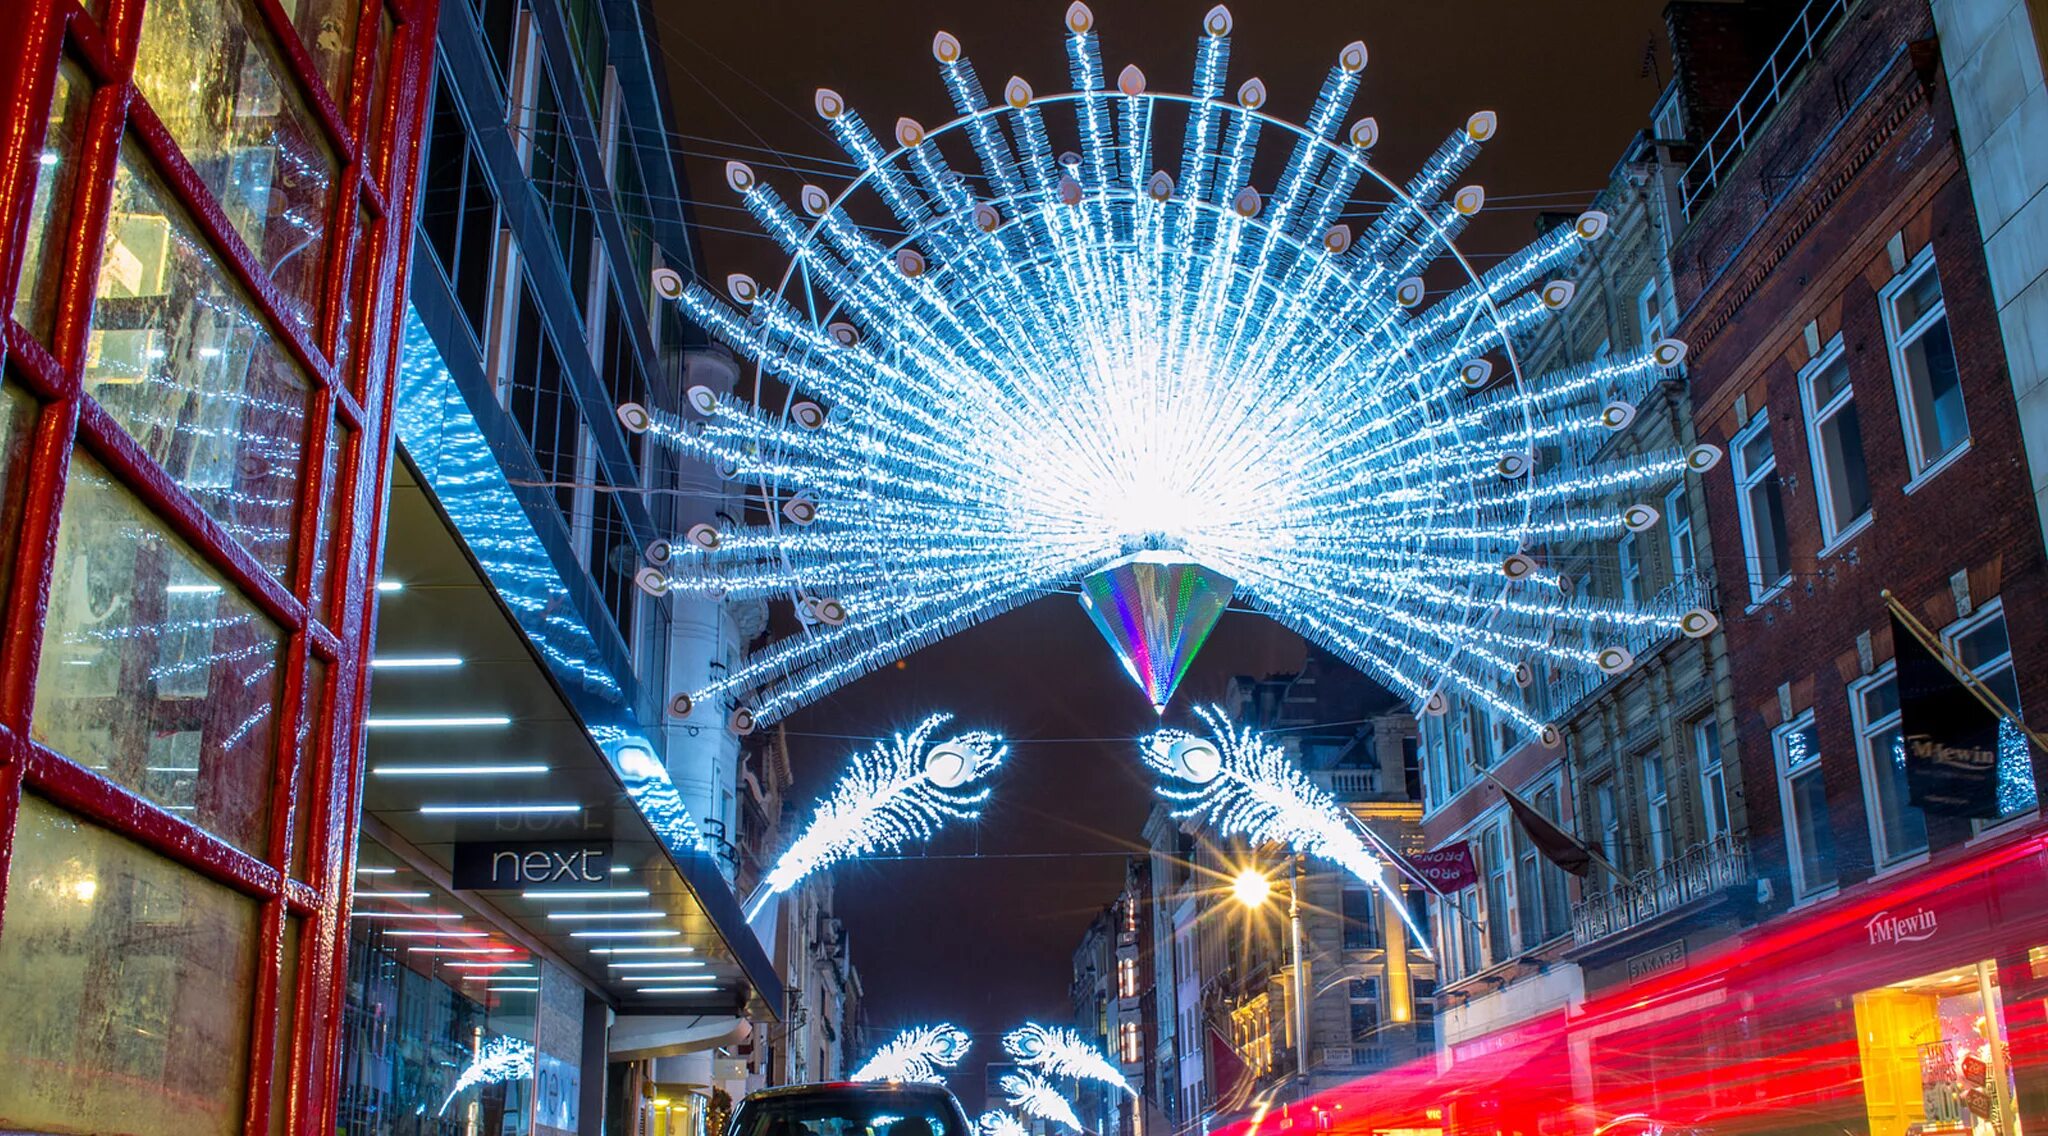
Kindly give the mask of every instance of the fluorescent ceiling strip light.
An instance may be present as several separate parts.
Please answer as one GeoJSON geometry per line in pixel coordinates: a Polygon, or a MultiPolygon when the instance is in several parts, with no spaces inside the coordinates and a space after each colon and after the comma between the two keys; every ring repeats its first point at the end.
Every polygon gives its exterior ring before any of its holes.
{"type": "Polygon", "coordinates": [[[643,955],[666,954],[695,954],[698,948],[690,946],[671,946],[667,947],[636,947],[592,948],[591,953],[601,955],[643,955]]]}
{"type": "Polygon", "coordinates": [[[377,583],[377,591],[384,593],[391,593],[403,591],[406,585],[401,581],[380,579],[377,583]]]}
{"type": "Polygon", "coordinates": [[[643,889],[589,889],[587,890],[528,890],[522,893],[523,897],[528,900],[568,900],[622,898],[647,898],[651,895],[650,891],[643,889]]]}
{"type": "Polygon", "coordinates": [[[537,985],[489,985],[485,987],[486,991],[493,992],[515,992],[538,993],[539,989],[537,985]]]}
{"type": "Polygon", "coordinates": [[[550,803],[542,804],[456,805],[423,805],[419,811],[426,815],[482,815],[505,814],[558,814],[580,812],[584,807],[579,804],[550,803]]]}
{"type": "Polygon", "coordinates": [[[403,930],[392,930],[384,932],[385,937],[398,938],[470,939],[484,937],[488,937],[488,932],[478,931],[403,930]]]}
{"type": "Polygon", "coordinates": [[[615,875],[624,874],[633,870],[628,866],[615,864],[609,869],[610,873],[615,875]]]}
{"type": "Polygon", "coordinates": [[[372,669],[439,669],[458,668],[464,665],[464,659],[457,656],[390,656],[388,657],[373,657],[371,663],[372,669]]]}
{"type": "Polygon", "coordinates": [[[411,899],[432,898],[431,893],[424,891],[358,891],[354,893],[356,898],[399,899],[411,899]]]}
{"type": "Polygon", "coordinates": [[[357,868],[357,875],[395,875],[398,869],[385,867],[370,867],[366,866],[357,868]]]}
{"type": "Polygon", "coordinates": [[[571,912],[549,913],[548,919],[558,921],[594,921],[610,919],[626,921],[640,921],[667,918],[667,913],[658,911],[616,912],[571,912]]]}
{"type": "Polygon", "coordinates": [[[365,720],[366,726],[373,729],[420,729],[494,727],[502,727],[511,725],[511,717],[502,715],[459,715],[455,716],[416,716],[370,717],[365,720]]]}
{"type": "Polygon", "coordinates": [[[708,966],[707,962],[696,960],[658,960],[650,961],[611,962],[607,964],[610,969],[617,970],[635,968],[645,969],[658,968],[702,968],[708,966]]]}
{"type": "Polygon", "coordinates": [[[716,986],[720,980],[712,977],[684,974],[632,974],[634,975],[615,976],[618,980],[629,983],[670,982],[701,984],[708,986],[716,986]]]}
{"type": "Polygon", "coordinates": [[[673,937],[681,935],[680,930],[614,929],[590,930],[572,932],[569,937],[578,939],[595,938],[642,938],[673,937]]]}
{"type": "Polygon", "coordinates": [[[461,920],[464,916],[454,913],[377,912],[352,912],[352,918],[399,919],[440,920],[461,920]]]}
{"type": "Polygon", "coordinates": [[[381,777],[443,777],[536,775],[549,773],[551,767],[545,764],[534,763],[530,764],[487,764],[465,765],[431,764],[407,765],[379,765],[372,768],[372,773],[381,777]]]}
{"type": "Polygon", "coordinates": [[[166,586],[165,593],[171,595],[216,595],[222,592],[222,586],[215,584],[173,584],[166,586]]]}
{"type": "Polygon", "coordinates": [[[720,992],[716,986],[664,986],[660,987],[640,987],[630,992],[645,995],[683,993],[716,993],[720,992]]]}
{"type": "Polygon", "coordinates": [[[410,953],[459,954],[517,954],[517,948],[500,946],[492,947],[454,947],[432,946],[417,946],[408,948],[410,953]]]}
{"type": "Polygon", "coordinates": [[[531,969],[535,966],[533,962],[507,960],[503,961],[459,961],[446,964],[450,969],[486,969],[497,970],[520,969],[531,969]]]}

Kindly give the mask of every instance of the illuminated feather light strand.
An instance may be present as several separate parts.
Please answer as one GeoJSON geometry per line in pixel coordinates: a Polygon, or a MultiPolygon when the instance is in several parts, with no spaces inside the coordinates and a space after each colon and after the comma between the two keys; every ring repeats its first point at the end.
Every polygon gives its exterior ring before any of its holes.
{"type": "Polygon", "coordinates": [[[1521,370],[1515,345],[1574,298],[1568,270],[1608,223],[1590,211],[1478,275],[1452,244],[1486,196],[1457,179],[1498,125],[1491,111],[1474,114],[1402,185],[1371,164],[1380,127],[1368,117],[1341,131],[1367,59],[1362,42],[1342,50],[1304,124],[1272,117],[1259,79],[1225,94],[1232,17],[1220,5],[1203,20],[1193,96],[1153,92],[1135,67],[1106,83],[1092,12],[1076,2],[1065,20],[1073,93],[1043,94],[1013,77],[993,105],[956,38],[941,32],[932,48],[959,117],[933,129],[903,118],[886,145],[836,91],[819,90],[815,105],[858,173],[837,192],[805,184],[794,208],[743,164],[728,164],[727,183],[792,260],[778,288],[734,274],[723,295],[662,268],[655,289],[790,393],[764,403],[692,387],[683,415],[622,405],[621,421],[757,494],[763,522],[699,526],[653,546],[638,581],[652,593],[791,601],[803,626],[684,696],[744,733],[955,631],[1060,589],[1134,551],[1169,550],[1227,577],[1238,596],[1428,710],[1455,692],[1552,744],[1557,734],[1527,709],[1520,684],[1537,664],[1618,674],[1651,633],[1709,634],[1719,622],[1685,589],[1636,603],[1580,595],[1540,558],[1546,541],[1609,539],[1655,526],[1664,483],[1719,462],[1711,445],[1600,461],[1601,444],[1686,354],[1673,339],[1536,376],[1521,370]],[[1270,195],[1248,183],[1261,137],[1293,148],[1270,195]],[[1186,124],[1178,177],[1154,168],[1154,135],[1186,124]],[[848,211],[878,197],[905,235],[861,228],[848,211]],[[1421,273],[1446,257],[1465,282],[1430,303],[1421,273]],[[1055,155],[1046,115],[1072,111],[1080,152],[1055,155]],[[982,167],[972,179],[950,167],[940,140],[965,142],[982,167]],[[1378,214],[1362,234],[1338,219],[1356,206],[1378,214]]]}
{"type": "Polygon", "coordinates": [[[954,1068],[965,1056],[971,1044],[968,1033],[952,1024],[944,1023],[905,1030],[875,1052],[849,1079],[857,1082],[880,1081],[913,1081],[943,1083],[944,1077],[940,1070],[954,1068]]]}
{"type": "Polygon", "coordinates": [[[901,733],[856,756],[805,827],[764,878],[747,908],[750,921],[774,895],[786,892],[809,875],[848,858],[899,848],[906,843],[930,839],[948,821],[976,819],[989,790],[968,788],[1001,764],[1009,752],[998,734],[975,730],[935,744],[929,739],[951,716],[935,713],[905,735],[901,733]]]}
{"type": "Polygon", "coordinates": [[[480,1044],[473,1062],[462,1071],[437,1113],[443,1115],[456,1096],[468,1088],[480,1084],[492,1084],[529,1078],[533,1075],[534,1047],[529,1043],[516,1037],[494,1036],[480,1044]]]}
{"type": "Polygon", "coordinates": [[[1020,1063],[1054,1077],[1073,1077],[1099,1081],[1136,1096],[1136,1090],[1116,1067],[1098,1050],[1071,1029],[1028,1023],[1004,1035],[1002,1041],[1005,1051],[1020,1063]]]}
{"type": "Polygon", "coordinates": [[[1031,1136],[1029,1128],[1013,1114],[1002,1110],[992,1109],[981,1113],[977,1120],[977,1127],[981,1136],[1031,1136]]]}
{"type": "Polygon", "coordinates": [[[1021,1113],[1063,1125],[1077,1132],[1085,1131],[1072,1105],[1045,1077],[1034,1071],[1027,1071],[1020,1073],[1003,1075],[999,1081],[999,1087],[1005,1095],[1006,1102],[1021,1113]]]}
{"type": "Polygon", "coordinates": [[[1209,739],[1176,728],[1159,731],[1139,742],[1145,764],[1181,784],[1156,786],[1157,793],[1176,805],[1175,818],[1198,820],[1225,836],[1240,836],[1255,844],[1274,844],[1330,862],[1385,895],[1411,932],[1411,942],[1427,954],[1429,938],[1408,914],[1408,906],[1386,877],[1378,857],[1367,847],[1354,820],[1337,800],[1300,771],[1283,748],[1248,727],[1235,727],[1219,707],[1196,707],[1196,712],[1212,733],[1209,739]]]}

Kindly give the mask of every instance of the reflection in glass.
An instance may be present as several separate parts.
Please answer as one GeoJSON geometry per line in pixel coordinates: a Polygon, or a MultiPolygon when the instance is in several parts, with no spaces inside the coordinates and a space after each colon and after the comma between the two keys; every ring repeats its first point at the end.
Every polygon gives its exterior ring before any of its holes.
{"type": "Polygon", "coordinates": [[[34,427],[39,407],[37,400],[12,383],[0,383],[0,595],[4,595],[11,579],[27,473],[27,443],[34,427]]]}
{"type": "Polygon", "coordinates": [[[31,795],[22,796],[7,887],[6,929],[0,940],[0,1129],[112,1136],[241,1134],[259,910],[256,902],[31,795]]]}
{"type": "Polygon", "coordinates": [[[353,58],[360,4],[357,0],[283,0],[280,4],[298,32],[301,41],[338,106],[345,111],[347,107],[348,82],[353,58]]]}
{"type": "MultiPolygon", "coordinates": [[[[245,0],[155,0],[145,8],[134,73],[137,86],[262,267],[271,274],[285,300],[285,317],[309,332],[317,321],[329,198],[336,164],[267,38],[262,20],[245,0]]],[[[325,0],[325,4],[352,7],[352,0],[325,0]]]]}
{"type": "Polygon", "coordinates": [[[74,458],[63,503],[52,570],[48,615],[37,673],[32,731],[35,739],[259,857],[267,853],[276,719],[283,637],[278,627],[196,557],[103,468],[81,455],[74,458]]]}
{"type": "Polygon", "coordinates": [[[65,231],[66,208],[74,194],[75,176],[91,93],[90,83],[76,66],[65,61],[56,72],[50,117],[38,159],[13,318],[48,344],[54,315],[56,283],[63,263],[63,240],[50,238],[65,231]]]}
{"type": "Polygon", "coordinates": [[[294,509],[307,430],[308,382],[182,212],[173,207],[133,142],[125,145],[118,169],[86,365],[85,388],[201,506],[272,573],[282,577],[291,563],[294,509]]]}

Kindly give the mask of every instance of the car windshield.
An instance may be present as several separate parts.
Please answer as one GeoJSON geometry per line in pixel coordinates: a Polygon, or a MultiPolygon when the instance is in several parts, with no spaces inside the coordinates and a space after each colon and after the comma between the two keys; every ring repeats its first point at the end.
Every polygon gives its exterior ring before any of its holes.
{"type": "Polygon", "coordinates": [[[923,1094],[884,1094],[830,1090],[748,1102],[732,1136],[968,1136],[955,1118],[954,1111],[942,1098],[923,1094]]]}

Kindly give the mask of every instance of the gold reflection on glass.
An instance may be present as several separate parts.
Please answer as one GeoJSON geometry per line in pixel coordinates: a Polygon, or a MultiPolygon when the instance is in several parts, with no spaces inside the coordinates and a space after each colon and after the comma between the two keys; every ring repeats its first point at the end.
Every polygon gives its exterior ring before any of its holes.
{"type": "Polygon", "coordinates": [[[7,890],[6,930],[0,944],[0,1129],[111,1136],[224,1136],[242,1131],[258,908],[253,901],[29,794],[21,800],[7,890]]]}
{"type": "Polygon", "coordinates": [[[14,319],[48,344],[54,316],[56,286],[64,258],[65,208],[73,196],[80,141],[84,131],[91,89],[82,71],[65,61],[56,72],[47,134],[39,151],[20,276],[17,284],[14,319]]]}
{"type": "Polygon", "coordinates": [[[171,205],[137,145],[126,143],[117,173],[86,361],[85,388],[200,505],[273,574],[283,577],[291,562],[294,512],[308,423],[308,382],[183,213],[171,205]]]}
{"type": "Polygon", "coordinates": [[[75,456],[63,500],[35,692],[32,732],[34,739],[260,857],[268,850],[271,786],[283,634],[238,591],[204,565],[102,467],[81,455],[75,456]]]}
{"type": "Polygon", "coordinates": [[[345,111],[347,107],[347,83],[352,62],[360,4],[357,0],[282,0],[282,6],[338,106],[345,111]]]}
{"type": "Polygon", "coordinates": [[[308,331],[317,322],[329,197],[335,177],[335,162],[269,42],[261,20],[246,0],[153,0],[145,9],[134,74],[136,84],[203,182],[217,198],[226,216],[286,297],[286,317],[308,331]]]}
{"type": "Polygon", "coordinates": [[[36,421],[39,408],[38,401],[12,383],[0,383],[0,595],[4,595],[11,579],[27,473],[27,443],[36,421]]]}

